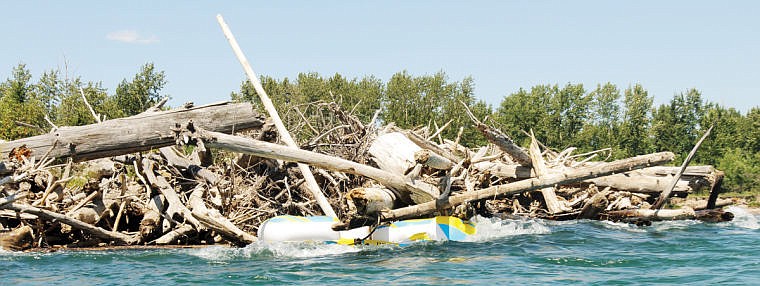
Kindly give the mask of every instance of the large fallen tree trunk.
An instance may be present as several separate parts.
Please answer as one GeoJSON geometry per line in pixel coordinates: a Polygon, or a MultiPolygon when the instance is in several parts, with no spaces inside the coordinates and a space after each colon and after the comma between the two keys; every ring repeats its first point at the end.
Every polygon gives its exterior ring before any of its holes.
{"type": "Polygon", "coordinates": [[[179,136],[194,136],[203,140],[206,147],[225,149],[233,152],[246,153],[266,158],[276,159],[307,164],[312,166],[340,172],[364,176],[375,180],[381,184],[399,192],[401,201],[419,203],[431,201],[438,197],[439,191],[436,187],[419,181],[411,181],[402,176],[369,166],[340,158],[304,150],[291,148],[284,146],[231,135],[194,128],[195,132],[179,136]]]}
{"type": "MultiPolygon", "coordinates": [[[[490,198],[540,189],[556,185],[565,184],[632,170],[665,163],[673,160],[674,156],[673,152],[661,152],[651,154],[638,156],[634,157],[601,164],[591,167],[574,170],[559,174],[551,174],[542,179],[527,179],[503,185],[493,186],[476,191],[449,197],[448,202],[449,206],[456,206],[465,202],[490,198]]],[[[437,210],[435,201],[433,201],[402,208],[383,212],[382,217],[382,221],[390,221],[423,216],[431,214],[437,210]]]]}
{"type": "Polygon", "coordinates": [[[226,133],[259,127],[264,124],[264,118],[254,111],[250,103],[233,103],[225,102],[190,108],[180,108],[167,111],[144,113],[129,117],[109,120],[101,123],[82,126],[61,127],[50,133],[21,139],[0,144],[0,151],[2,158],[7,158],[10,151],[14,148],[24,145],[31,150],[33,155],[41,156],[45,154],[51,158],[71,157],[76,161],[84,161],[99,158],[126,154],[158,148],[175,144],[175,137],[172,128],[178,123],[184,123],[191,121],[197,126],[213,131],[226,133]]]}

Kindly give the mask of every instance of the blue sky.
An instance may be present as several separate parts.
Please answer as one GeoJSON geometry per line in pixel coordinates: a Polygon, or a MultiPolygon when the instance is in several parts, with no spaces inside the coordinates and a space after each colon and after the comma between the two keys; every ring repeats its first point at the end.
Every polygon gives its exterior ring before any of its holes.
{"type": "Polygon", "coordinates": [[[300,72],[318,72],[326,77],[337,72],[350,78],[374,75],[386,81],[394,73],[405,70],[414,75],[432,74],[443,69],[454,82],[471,75],[474,79],[476,96],[496,106],[506,94],[538,84],[582,83],[590,91],[599,83],[612,82],[623,88],[639,82],[654,96],[656,104],[667,102],[675,94],[693,87],[702,91],[705,99],[744,111],[760,103],[760,2],[754,1],[375,1],[124,1],[3,1],[0,22],[4,28],[0,48],[0,80],[6,79],[15,65],[24,62],[36,77],[44,71],[67,66],[70,74],[91,81],[100,81],[112,92],[122,79],[132,77],[144,63],[151,62],[166,72],[169,82],[164,91],[172,96],[172,106],[191,101],[201,104],[229,99],[230,92],[238,89],[245,76],[216,22],[216,13],[223,15],[257,73],[277,77],[294,77],[300,72]]]}

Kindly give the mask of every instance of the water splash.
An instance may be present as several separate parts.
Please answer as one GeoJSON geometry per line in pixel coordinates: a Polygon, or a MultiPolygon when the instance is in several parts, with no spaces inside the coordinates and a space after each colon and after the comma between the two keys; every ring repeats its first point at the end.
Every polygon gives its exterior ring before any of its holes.
{"type": "Polygon", "coordinates": [[[465,240],[469,242],[482,242],[510,236],[521,235],[550,234],[551,231],[546,221],[534,219],[510,219],[504,220],[497,218],[485,218],[480,216],[476,216],[470,220],[476,225],[477,233],[465,240]]]}
{"type": "Polygon", "coordinates": [[[750,212],[746,209],[741,207],[735,206],[729,206],[726,210],[734,214],[734,218],[729,224],[736,227],[755,230],[760,229],[760,223],[758,223],[758,217],[750,212]]]}
{"type": "Polygon", "coordinates": [[[213,247],[203,248],[193,252],[192,255],[208,260],[220,262],[238,259],[267,258],[278,257],[301,258],[322,257],[362,251],[363,247],[356,247],[318,242],[255,242],[243,248],[213,247]]]}

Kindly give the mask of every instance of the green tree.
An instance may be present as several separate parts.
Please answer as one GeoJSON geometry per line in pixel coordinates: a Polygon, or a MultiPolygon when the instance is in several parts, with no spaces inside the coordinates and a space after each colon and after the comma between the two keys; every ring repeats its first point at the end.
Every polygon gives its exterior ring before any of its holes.
{"type": "Polygon", "coordinates": [[[160,93],[163,88],[167,83],[164,71],[157,71],[153,63],[147,63],[141,67],[141,70],[135,75],[133,79],[129,82],[125,79],[117,86],[114,98],[116,104],[121,110],[120,116],[131,116],[142,112],[153,106],[162,98],[166,95],[160,93]]]}
{"type": "Polygon", "coordinates": [[[621,127],[620,146],[620,150],[615,157],[626,157],[643,154],[647,153],[651,151],[651,140],[648,135],[650,126],[650,112],[652,108],[653,99],[649,96],[647,91],[638,83],[633,86],[626,89],[624,95],[624,121],[621,127]]]}
{"type": "Polygon", "coordinates": [[[24,64],[19,64],[12,70],[12,76],[0,85],[0,137],[5,140],[11,140],[40,134],[44,124],[45,107],[34,91],[34,87],[31,81],[32,76],[31,73],[24,64]],[[17,122],[28,124],[36,127],[21,126],[17,122]]]}

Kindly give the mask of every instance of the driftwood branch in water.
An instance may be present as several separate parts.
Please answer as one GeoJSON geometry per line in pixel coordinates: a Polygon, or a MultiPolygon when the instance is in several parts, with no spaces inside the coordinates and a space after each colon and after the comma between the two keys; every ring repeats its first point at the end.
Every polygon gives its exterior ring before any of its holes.
{"type": "MultiPolygon", "coordinates": [[[[448,202],[449,206],[455,206],[470,201],[492,198],[505,195],[520,193],[526,191],[535,190],[559,184],[567,184],[593,178],[632,170],[665,163],[673,160],[674,156],[673,152],[661,152],[651,154],[638,156],[634,157],[596,165],[596,166],[574,170],[561,174],[552,174],[543,179],[528,179],[502,185],[498,185],[459,195],[449,197],[448,202]]],[[[390,221],[422,216],[431,214],[437,210],[435,201],[434,201],[392,210],[383,213],[382,218],[383,221],[390,221]]]]}
{"type": "Polygon", "coordinates": [[[190,108],[180,108],[167,111],[146,113],[124,118],[108,120],[100,123],[81,126],[61,127],[50,133],[16,140],[0,144],[0,151],[2,158],[8,158],[8,154],[12,149],[23,145],[32,150],[32,154],[41,156],[49,150],[48,157],[52,158],[71,157],[76,161],[83,161],[105,157],[121,155],[158,148],[175,144],[174,133],[171,129],[175,123],[185,123],[192,120],[196,126],[219,132],[240,131],[259,127],[264,124],[264,118],[254,111],[250,103],[233,103],[225,102],[190,108]]]}

